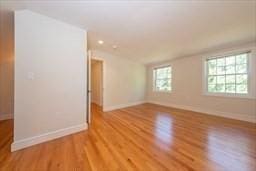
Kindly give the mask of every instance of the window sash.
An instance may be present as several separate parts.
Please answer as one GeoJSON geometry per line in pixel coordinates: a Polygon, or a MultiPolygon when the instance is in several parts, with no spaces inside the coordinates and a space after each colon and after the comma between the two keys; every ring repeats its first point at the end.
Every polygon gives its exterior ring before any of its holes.
{"type": "Polygon", "coordinates": [[[244,94],[248,95],[249,93],[249,56],[250,52],[245,52],[243,53],[238,53],[236,54],[219,57],[209,58],[206,59],[206,89],[208,93],[212,93],[237,94],[244,94]],[[220,91],[213,91],[215,92],[209,91],[209,85],[217,85],[219,84],[224,84],[225,91],[224,92],[220,91]],[[215,64],[216,72],[215,72],[216,74],[209,74],[209,64],[208,62],[214,60],[216,60],[215,64]],[[237,83],[237,75],[247,75],[247,84],[237,83]],[[245,93],[238,93],[237,90],[237,86],[239,85],[246,85],[246,88],[247,92],[245,93]],[[237,64],[237,56],[241,55],[245,55],[246,53],[246,62],[237,64]],[[237,72],[237,66],[242,65],[243,65],[246,64],[246,71],[243,73],[241,73],[237,72]],[[226,65],[226,58],[232,57],[233,55],[235,58],[235,63],[233,64],[226,65]],[[234,66],[235,70],[235,72],[234,73],[226,74],[226,67],[228,67],[229,66],[234,66]],[[226,76],[232,76],[230,75],[235,76],[235,82],[233,83],[227,83],[226,76]],[[226,85],[232,85],[230,84],[235,85],[235,92],[228,92],[227,89],[226,85]],[[224,83],[218,83],[217,81],[217,77],[219,76],[224,76],[225,78],[225,79],[224,83]],[[210,77],[216,77],[216,83],[212,84],[209,84],[209,80],[207,79],[210,77]],[[224,67],[224,74],[217,74],[217,69],[219,67],[224,67]],[[218,65],[217,59],[224,59],[224,65],[218,65]]]}
{"type": "Polygon", "coordinates": [[[233,56],[238,56],[243,54],[247,54],[247,58],[249,55],[250,53],[251,55],[251,51],[241,51],[243,52],[235,53],[230,53],[225,55],[210,57],[206,58],[206,62],[208,62],[210,60],[221,58],[225,58],[233,56]]]}
{"type": "Polygon", "coordinates": [[[172,89],[172,84],[171,86],[172,82],[172,69],[170,65],[166,65],[168,66],[163,66],[154,68],[153,71],[154,86],[152,87],[154,87],[154,91],[171,91],[172,89]],[[157,88],[157,82],[162,80],[169,80],[170,82],[170,87],[167,88],[170,90],[160,90],[160,88],[157,88]],[[170,68],[170,73],[165,75],[167,76],[163,78],[158,78],[157,74],[157,70],[161,69],[165,69],[166,68],[170,68]]]}

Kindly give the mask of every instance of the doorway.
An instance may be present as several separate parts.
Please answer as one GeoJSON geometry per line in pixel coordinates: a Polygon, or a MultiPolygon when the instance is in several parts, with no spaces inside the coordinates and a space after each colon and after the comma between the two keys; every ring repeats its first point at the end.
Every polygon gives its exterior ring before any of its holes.
{"type": "Polygon", "coordinates": [[[102,111],[103,107],[103,62],[102,60],[94,59],[92,57],[90,64],[90,100],[91,110],[92,108],[89,120],[90,123],[93,116],[93,112],[96,110],[98,110],[102,111]]]}

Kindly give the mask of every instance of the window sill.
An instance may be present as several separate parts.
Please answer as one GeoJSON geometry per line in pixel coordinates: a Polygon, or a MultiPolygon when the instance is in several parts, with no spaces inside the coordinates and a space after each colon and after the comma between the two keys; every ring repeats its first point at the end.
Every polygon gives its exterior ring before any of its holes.
{"type": "Polygon", "coordinates": [[[222,97],[226,98],[224,97],[231,98],[235,98],[250,99],[256,99],[256,97],[249,94],[235,94],[221,93],[216,93],[204,92],[203,95],[208,96],[222,97]]]}
{"type": "Polygon", "coordinates": [[[153,90],[153,93],[172,93],[172,91],[161,91],[153,90]]]}

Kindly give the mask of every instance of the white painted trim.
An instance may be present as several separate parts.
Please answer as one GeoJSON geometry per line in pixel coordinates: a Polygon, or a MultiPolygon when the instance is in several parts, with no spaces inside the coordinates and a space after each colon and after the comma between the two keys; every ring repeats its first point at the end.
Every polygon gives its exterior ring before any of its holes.
{"type": "Polygon", "coordinates": [[[240,120],[249,122],[256,123],[256,116],[250,116],[237,113],[233,113],[218,111],[210,110],[196,107],[183,105],[173,104],[165,103],[163,102],[149,101],[146,103],[150,103],[159,105],[163,106],[176,108],[186,110],[192,111],[205,114],[218,116],[233,119],[240,120]]]}
{"type": "Polygon", "coordinates": [[[48,141],[55,139],[72,134],[78,132],[88,129],[88,127],[87,123],[83,124],[82,124],[66,128],[62,129],[61,129],[43,134],[16,141],[14,141],[11,145],[11,150],[12,152],[15,151],[31,146],[48,141]]]}
{"type": "Polygon", "coordinates": [[[119,109],[132,106],[139,105],[145,103],[145,101],[140,101],[136,102],[130,102],[132,103],[121,104],[113,106],[109,106],[104,108],[103,111],[106,112],[119,109]]]}
{"type": "Polygon", "coordinates": [[[247,48],[245,49],[233,51],[230,51],[226,53],[214,55],[215,54],[209,55],[211,56],[207,55],[203,57],[202,56],[202,61],[203,67],[202,65],[203,71],[202,76],[202,80],[203,93],[201,94],[208,96],[219,96],[224,97],[239,98],[256,99],[256,94],[255,83],[256,85],[255,73],[254,68],[256,67],[255,64],[256,50],[252,48],[247,48]],[[223,93],[215,92],[217,93],[209,92],[208,93],[207,86],[207,62],[206,64],[207,59],[223,57],[228,56],[245,53],[245,52],[249,52],[248,61],[247,71],[248,79],[248,92],[247,94],[227,93],[223,93]],[[209,57],[212,56],[214,57],[209,57]]]}
{"type": "Polygon", "coordinates": [[[0,114],[0,120],[4,120],[13,119],[13,114],[0,114]]]}

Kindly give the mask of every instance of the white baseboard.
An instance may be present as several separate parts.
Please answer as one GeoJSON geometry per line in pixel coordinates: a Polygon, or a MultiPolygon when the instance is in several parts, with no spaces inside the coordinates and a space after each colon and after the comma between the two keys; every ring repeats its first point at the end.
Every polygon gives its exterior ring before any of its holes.
{"type": "Polygon", "coordinates": [[[145,103],[145,101],[136,101],[138,102],[134,102],[123,104],[121,104],[113,106],[104,107],[103,111],[106,112],[119,109],[132,106],[139,105],[145,103]]]}
{"type": "Polygon", "coordinates": [[[4,120],[13,119],[13,114],[0,114],[0,120],[4,120]]]}
{"type": "Polygon", "coordinates": [[[86,122],[85,124],[83,124],[66,128],[62,129],[47,133],[32,137],[21,140],[15,141],[11,144],[11,152],[16,151],[27,147],[41,143],[55,139],[68,135],[78,132],[83,131],[81,130],[85,130],[89,127],[88,126],[86,122]]]}
{"type": "Polygon", "coordinates": [[[256,116],[252,116],[244,115],[237,113],[233,113],[218,111],[209,110],[196,107],[190,106],[180,105],[167,103],[152,101],[147,101],[147,103],[150,103],[165,106],[167,107],[171,107],[181,109],[192,111],[205,114],[218,116],[233,119],[240,120],[249,122],[256,123],[256,116]]]}

